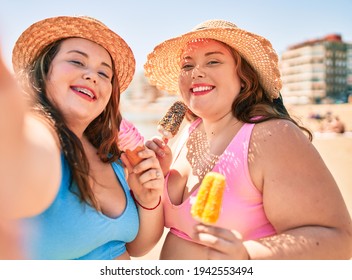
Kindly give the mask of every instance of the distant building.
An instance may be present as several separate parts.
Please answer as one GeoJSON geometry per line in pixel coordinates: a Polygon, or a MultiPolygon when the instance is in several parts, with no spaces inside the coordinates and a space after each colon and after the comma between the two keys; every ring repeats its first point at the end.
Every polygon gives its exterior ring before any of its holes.
{"type": "Polygon", "coordinates": [[[348,44],[347,47],[347,86],[348,102],[351,103],[352,103],[352,44],[348,44]]]}
{"type": "Polygon", "coordinates": [[[306,104],[307,103],[326,103],[347,102],[348,97],[352,92],[352,44],[343,42],[341,36],[337,34],[332,34],[320,39],[306,41],[290,47],[282,54],[280,62],[280,70],[282,75],[283,85],[282,94],[286,103],[306,104]]]}

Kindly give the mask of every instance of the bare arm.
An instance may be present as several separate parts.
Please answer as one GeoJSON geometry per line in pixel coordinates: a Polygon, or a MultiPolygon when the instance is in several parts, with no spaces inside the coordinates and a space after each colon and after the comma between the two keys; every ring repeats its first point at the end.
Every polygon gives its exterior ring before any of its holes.
{"type": "Polygon", "coordinates": [[[335,181],[319,154],[303,133],[290,122],[275,120],[256,126],[251,143],[252,157],[253,161],[250,165],[251,175],[255,183],[263,192],[264,208],[268,218],[275,228],[279,235],[255,241],[244,242],[251,259],[344,259],[352,257],[352,240],[351,219],[341,194],[335,181]]]}
{"type": "Polygon", "coordinates": [[[128,182],[130,187],[134,194],[139,214],[140,225],[137,237],[130,243],[126,244],[128,252],[131,256],[138,257],[142,256],[149,252],[156,244],[162,236],[164,227],[163,210],[161,199],[164,183],[164,179],[159,162],[154,152],[148,148],[138,154],[146,159],[133,168],[130,166],[128,161],[123,154],[122,159],[126,165],[129,171],[128,182]]]}
{"type": "Polygon", "coordinates": [[[61,174],[59,148],[57,144],[57,137],[50,127],[43,121],[30,115],[28,112],[20,91],[12,75],[6,67],[2,57],[0,57],[0,129],[1,133],[0,144],[0,217],[7,218],[13,218],[29,216],[39,213],[45,209],[53,199],[57,191],[61,174]]]}
{"type": "MultiPolygon", "coordinates": [[[[142,256],[148,253],[157,243],[160,239],[163,233],[164,226],[163,215],[163,208],[161,203],[159,206],[152,210],[146,210],[139,206],[138,207],[140,222],[140,226],[138,234],[135,240],[131,243],[127,244],[127,249],[131,256],[138,257],[142,256]]],[[[152,208],[157,205],[158,201],[151,207],[152,208]]]]}

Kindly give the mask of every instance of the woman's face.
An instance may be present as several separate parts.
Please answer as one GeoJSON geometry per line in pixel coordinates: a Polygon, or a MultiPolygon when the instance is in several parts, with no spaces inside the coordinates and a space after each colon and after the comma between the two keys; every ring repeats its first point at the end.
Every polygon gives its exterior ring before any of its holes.
{"type": "Polygon", "coordinates": [[[230,49],[225,45],[217,41],[208,39],[204,39],[188,43],[181,58],[181,72],[179,78],[179,86],[181,95],[185,102],[194,113],[203,118],[209,118],[215,120],[220,118],[227,114],[231,111],[231,107],[234,100],[238,95],[241,89],[241,83],[237,74],[235,62],[230,49]]]}
{"type": "Polygon", "coordinates": [[[63,41],[58,52],[51,63],[47,77],[46,84],[46,90],[48,97],[62,113],[67,123],[71,128],[88,126],[90,122],[103,112],[112,94],[112,79],[113,75],[112,62],[110,55],[103,47],[91,41],[80,38],[70,38],[63,41]]]}

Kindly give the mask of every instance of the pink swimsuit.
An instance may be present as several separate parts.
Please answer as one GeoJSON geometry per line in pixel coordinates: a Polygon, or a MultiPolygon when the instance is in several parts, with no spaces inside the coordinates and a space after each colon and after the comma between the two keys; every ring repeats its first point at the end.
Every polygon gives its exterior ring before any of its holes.
{"type": "MultiPolygon", "coordinates": [[[[223,174],[226,178],[226,185],[220,217],[215,226],[236,230],[241,233],[244,240],[256,239],[275,234],[275,230],[267,218],[263,206],[263,199],[262,195],[254,185],[251,180],[248,168],[248,149],[250,138],[254,124],[245,123],[230,143],[212,170],[223,174]]],[[[163,201],[165,220],[165,227],[169,228],[172,233],[184,239],[192,241],[190,237],[193,231],[193,226],[198,223],[192,217],[190,213],[191,206],[197,195],[198,189],[194,191],[189,198],[179,205],[173,205],[170,200],[168,193],[168,181],[169,173],[165,179],[165,185],[163,201]]],[[[189,128],[187,136],[201,123],[201,119],[197,119],[189,128]]],[[[183,141],[180,142],[179,151],[185,143],[188,137],[183,137],[183,141]]]]}

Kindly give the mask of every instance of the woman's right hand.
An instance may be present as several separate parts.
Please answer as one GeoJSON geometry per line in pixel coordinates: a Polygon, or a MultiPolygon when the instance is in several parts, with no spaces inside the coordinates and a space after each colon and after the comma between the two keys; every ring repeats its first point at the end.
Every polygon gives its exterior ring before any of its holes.
{"type": "Polygon", "coordinates": [[[172,161],[172,152],[169,146],[159,137],[156,136],[150,140],[146,141],[145,146],[154,151],[160,164],[164,177],[165,177],[168,172],[169,172],[172,161]]]}

